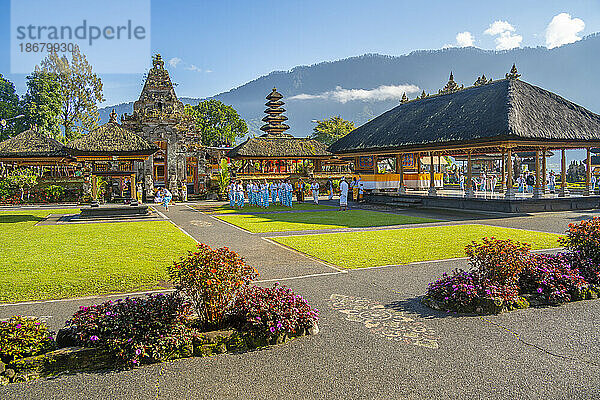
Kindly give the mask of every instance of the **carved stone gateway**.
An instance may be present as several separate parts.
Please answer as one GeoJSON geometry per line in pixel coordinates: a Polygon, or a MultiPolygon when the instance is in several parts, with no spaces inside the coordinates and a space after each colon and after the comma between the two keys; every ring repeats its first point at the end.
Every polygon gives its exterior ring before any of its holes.
{"type": "Polygon", "coordinates": [[[198,169],[198,161],[193,165],[187,165],[185,161],[190,159],[204,161],[204,152],[200,136],[195,128],[193,118],[184,113],[184,104],[178,100],[172,83],[161,56],[158,54],[153,57],[153,66],[149,71],[142,91],[138,100],[134,103],[132,115],[125,114],[122,118],[122,125],[156,144],[160,149],[155,155],[139,166],[137,171],[138,179],[144,178],[146,189],[149,195],[150,182],[155,187],[165,186],[172,190],[176,188],[177,182],[187,182],[190,192],[195,192],[203,183],[197,175],[187,176],[187,169],[194,170],[198,169]]]}

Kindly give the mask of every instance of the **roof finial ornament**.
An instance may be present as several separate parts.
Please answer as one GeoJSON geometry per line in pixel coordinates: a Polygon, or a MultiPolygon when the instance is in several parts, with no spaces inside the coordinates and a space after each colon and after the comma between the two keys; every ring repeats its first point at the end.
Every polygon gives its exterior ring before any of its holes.
{"type": "Polygon", "coordinates": [[[158,53],[157,54],[153,56],[153,67],[156,69],[164,69],[164,62],[162,59],[161,55],[158,53]]]}
{"type": "Polygon", "coordinates": [[[423,90],[420,97],[418,98],[420,99],[424,99],[430,96],[423,90]]]}
{"type": "Polygon", "coordinates": [[[474,86],[481,86],[486,84],[492,81],[490,80],[492,79],[488,80],[485,76],[485,74],[482,74],[482,76],[477,78],[478,79],[474,82],[474,86]]]}
{"type": "Polygon", "coordinates": [[[464,88],[464,85],[459,86],[454,80],[453,74],[452,70],[448,82],[444,88],[439,90],[438,93],[440,94],[444,94],[453,93],[460,90],[464,88]]]}
{"type": "Polygon", "coordinates": [[[116,109],[112,109],[109,119],[109,123],[117,123],[117,114],[115,110],[116,109]]]}
{"type": "Polygon", "coordinates": [[[405,92],[404,92],[400,101],[401,104],[403,104],[409,101],[409,100],[405,92]]]}
{"type": "Polygon", "coordinates": [[[505,75],[506,79],[518,79],[521,75],[520,73],[519,75],[515,64],[513,62],[513,65],[510,71],[510,72],[505,75]]]}

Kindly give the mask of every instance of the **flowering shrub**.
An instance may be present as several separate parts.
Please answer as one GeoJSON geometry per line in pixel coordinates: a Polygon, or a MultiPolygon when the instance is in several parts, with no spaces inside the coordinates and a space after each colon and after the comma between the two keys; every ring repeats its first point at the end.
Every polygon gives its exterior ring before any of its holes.
{"type": "Polygon", "coordinates": [[[143,361],[158,361],[168,359],[190,346],[195,332],[187,326],[190,306],[178,294],[157,294],[142,298],[130,297],[87,307],[81,307],[66,324],[71,328],[80,345],[91,347],[100,347],[112,353],[126,364],[131,365],[136,365],[143,361]]]}
{"type": "Polygon", "coordinates": [[[21,358],[41,354],[53,349],[55,345],[53,338],[47,328],[46,324],[35,318],[31,318],[22,316],[13,316],[6,320],[0,321],[0,360],[6,363],[21,358]]]}
{"type": "Polygon", "coordinates": [[[175,284],[177,289],[190,298],[200,318],[209,326],[217,326],[222,323],[226,312],[232,304],[239,290],[258,276],[256,270],[245,263],[242,257],[225,247],[214,250],[206,244],[199,244],[196,252],[189,252],[188,256],[168,267],[168,271],[171,279],[175,284]]]}
{"type": "Polygon", "coordinates": [[[580,253],[581,257],[589,259],[595,264],[600,264],[600,217],[595,217],[589,220],[584,220],[577,224],[571,223],[566,232],[566,236],[560,239],[559,240],[561,244],[571,251],[580,253]]]}
{"type": "Polygon", "coordinates": [[[477,307],[479,298],[501,298],[504,300],[511,301],[516,299],[518,295],[518,288],[514,285],[505,285],[497,284],[482,276],[477,270],[466,271],[459,269],[455,269],[452,275],[444,273],[440,279],[428,285],[427,296],[441,302],[449,309],[467,312],[472,311],[477,307]]]}
{"type": "Polygon", "coordinates": [[[478,270],[482,277],[489,279],[492,282],[503,285],[514,285],[520,272],[524,269],[527,264],[531,249],[530,245],[510,240],[502,240],[493,237],[489,238],[483,238],[483,243],[472,242],[472,244],[466,246],[465,251],[470,260],[472,267],[478,270]]]}
{"type": "Polygon", "coordinates": [[[318,310],[311,307],[302,296],[296,294],[289,288],[275,284],[273,288],[266,288],[255,286],[244,288],[236,299],[232,312],[234,323],[244,330],[252,331],[267,337],[272,337],[279,334],[294,334],[299,333],[314,326],[318,319],[318,310]]]}
{"type": "Polygon", "coordinates": [[[538,295],[544,297],[549,303],[556,304],[570,301],[572,298],[586,283],[578,270],[571,265],[571,256],[559,253],[549,255],[531,254],[530,261],[519,277],[519,285],[521,293],[538,295]]]}

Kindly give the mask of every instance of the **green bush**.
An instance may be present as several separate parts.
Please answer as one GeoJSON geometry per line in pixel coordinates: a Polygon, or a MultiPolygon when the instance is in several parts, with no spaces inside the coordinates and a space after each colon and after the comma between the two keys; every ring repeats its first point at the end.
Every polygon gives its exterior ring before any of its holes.
{"type": "Polygon", "coordinates": [[[45,189],[45,193],[48,200],[48,201],[53,202],[57,202],[63,199],[64,193],[65,195],[65,189],[61,186],[55,185],[51,185],[46,188],[45,189]]]}
{"type": "Polygon", "coordinates": [[[42,354],[55,348],[55,343],[45,323],[42,322],[35,318],[20,316],[13,316],[6,320],[0,321],[0,359],[6,363],[21,358],[42,354]]]}

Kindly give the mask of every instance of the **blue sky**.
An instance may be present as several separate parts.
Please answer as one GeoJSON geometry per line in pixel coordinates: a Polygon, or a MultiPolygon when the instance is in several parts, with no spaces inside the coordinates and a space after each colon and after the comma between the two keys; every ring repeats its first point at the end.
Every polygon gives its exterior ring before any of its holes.
{"type": "MultiPolygon", "coordinates": [[[[328,0],[278,1],[172,1],[151,1],[151,52],[159,52],[176,66],[168,66],[172,79],[178,83],[177,92],[179,96],[204,97],[228,90],[275,70],[287,70],[293,67],[370,53],[400,55],[421,49],[437,49],[450,45],[469,44],[486,49],[514,46],[526,47],[547,46],[547,27],[556,15],[567,13],[570,17],[556,22],[559,43],[600,31],[600,1],[515,1],[507,0],[491,2],[475,1],[438,1],[422,2],[395,0],[381,1],[328,0]]],[[[137,74],[101,74],[107,105],[137,99],[141,88],[144,70],[137,74]]],[[[0,0],[0,72],[15,83],[19,92],[24,92],[24,74],[10,74],[9,44],[10,40],[10,0],[0,0]]],[[[122,11],[106,9],[107,13],[122,11]]]]}

